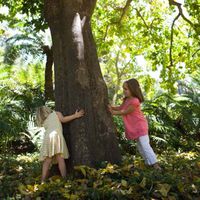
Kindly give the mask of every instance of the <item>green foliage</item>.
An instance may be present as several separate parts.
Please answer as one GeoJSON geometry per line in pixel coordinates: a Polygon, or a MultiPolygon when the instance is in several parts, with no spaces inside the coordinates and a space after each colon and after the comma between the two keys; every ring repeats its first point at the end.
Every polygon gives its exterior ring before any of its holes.
{"type": "Polygon", "coordinates": [[[2,101],[1,99],[0,106],[0,137],[1,151],[5,151],[8,147],[8,143],[24,138],[25,134],[23,133],[29,134],[28,131],[28,122],[30,121],[30,117],[33,116],[36,107],[37,107],[44,104],[44,99],[43,94],[40,87],[37,87],[33,88],[28,85],[20,86],[13,89],[8,86],[1,85],[0,88],[0,94],[2,101]]]}
{"type": "MultiPolygon", "coordinates": [[[[197,31],[182,19],[175,23],[174,32],[173,43],[171,48],[173,65],[170,67],[169,50],[170,52],[171,28],[172,22],[176,15],[176,10],[173,6],[173,9],[169,8],[167,3],[159,0],[151,1],[133,1],[124,14],[123,12],[127,1],[109,1],[104,0],[97,3],[97,6],[94,13],[92,21],[93,30],[96,40],[101,67],[110,91],[111,100],[114,94],[118,93],[118,89],[123,80],[133,77],[139,78],[142,74],[144,82],[149,82],[144,79],[158,72],[154,78],[154,82],[159,81],[159,87],[174,94],[176,91],[174,84],[179,80],[184,79],[186,75],[194,73],[199,68],[199,41],[197,31]],[[145,59],[146,63],[142,63],[142,61],[137,62],[136,56],[141,56],[145,59]],[[120,19],[123,13],[124,16],[120,22],[120,19]]],[[[186,7],[189,14],[188,18],[196,23],[200,18],[198,13],[199,5],[199,1],[186,1],[186,7]]],[[[156,93],[155,89],[158,85],[151,85],[150,81],[147,87],[152,86],[151,93],[156,93]]],[[[185,17],[187,14],[185,10],[184,10],[185,17]]]]}
{"type": "Polygon", "coordinates": [[[1,173],[0,180],[0,199],[6,199],[15,195],[16,199],[18,195],[19,199],[21,199],[21,194],[19,194],[18,189],[19,183],[20,185],[20,180],[24,180],[24,184],[30,184],[36,181],[36,180],[39,181],[39,177],[38,180],[36,177],[41,170],[41,167],[37,160],[38,154],[34,153],[36,154],[28,154],[25,156],[21,155],[19,156],[8,154],[9,155],[4,155],[0,154],[0,163],[1,167],[0,168],[1,173]]]}
{"type": "Polygon", "coordinates": [[[161,145],[168,146],[176,149],[177,150],[182,150],[184,151],[199,148],[197,146],[200,128],[200,114],[199,110],[200,110],[199,94],[192,93],[190,94],[185,94],[181,96],[176,95],[172,96],[165,94],[160,95],[156,97],[153,101],[146,102],[144,106],[144,110],[147,116],[149,121],[149,125],[150,135],[161,145]]]}
{"type": "Polygon", "coordinates": [[[0,74],[1,84],[6,86],[7,84],[9,88],[14,88],[18,85],[22,86],[20,87],[24,89],[25,89],[26,85],[28,85],[34,88],[35,87],[37,87],[37,85],[44,85],[45,78],[44,75],[44,67],[41,63],[38,63],[34,64],[29,64],[25,66],[7,65],[1,65],[0,68],[0,74]]]}
{"type": "Polygon", "coordinates": [[[24,25],[26,27],[33,27],[33,30],[38,31],[47,29],[47,24],[44,20],[43,11],[43,1],[38,0],[33,2],[29,1],[22,0],[18,1],[11,0],[7,1],[5,0],[1,0],[0,2],[0,6],[6,6],[9,10],[9,15],[1,15],[0,19],[8,20],[7,21],[11,24],[9,25],[14,27],[18,26],[21,22],[21,20],[17,14],[21,14],[21,19],[23,15],[24,25]]]}
{"type": "Polygon", "coordinates": [[[126,155],[124,154],[128,153],[132,155],[135,155],[136,153],[136,146],[134,142],[130,140],[127,140],[125,136],[124,127],[124,125],[121,117],[115,116],[114,117],[114,121],[116,125],[117,131],[117,136],[119,143],[119,145],[122,155],[126,155]]]}
{"type": "Polygon", "coordinates": [[[43,38],[42,38],[41,34],[36,33],[32,33],[30,37],[27,32],[26,34],[17,34],[7,39],[6,40],[4,44],[5,46],[4,59],[4,63],[8,65],[13,65],[17,59],[22,58],[20,59],[24,62],[33,62],[33,60],[38,60],[38,61],[43,59],[43,55],[42,46],[44,45],[42,41],[43,38]],[[31,57],[34,57],[34,59],[31,59],[31,57]]]}
{"type": "Polygon", "coordinates": [[[15,46],[16,47],[12,46],[7,46],[5,50],[5,52],[4,63],[9,65],[13,65],[15,60],[19,57],[19,52],[17,47],[15,46]]]}

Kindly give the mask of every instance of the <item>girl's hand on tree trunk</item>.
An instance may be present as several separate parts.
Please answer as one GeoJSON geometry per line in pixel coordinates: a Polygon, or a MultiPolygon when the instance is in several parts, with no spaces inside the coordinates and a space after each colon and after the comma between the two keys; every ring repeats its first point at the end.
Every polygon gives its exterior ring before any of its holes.
{"type": "Polygon", "coordinates": [[[76,118],[80,118],[81,117],[85,114],[83,109],[79,110],[76,110],[76,112],[74,114],[76,118]]]}
{"type": "Polygon", "coordinates": [[[118,111],[114,110],[112,106],[110,105],[108,105],[108,108],[110,112],[112,115],[116,115],[120,114],[120,111],[118,111]]]}

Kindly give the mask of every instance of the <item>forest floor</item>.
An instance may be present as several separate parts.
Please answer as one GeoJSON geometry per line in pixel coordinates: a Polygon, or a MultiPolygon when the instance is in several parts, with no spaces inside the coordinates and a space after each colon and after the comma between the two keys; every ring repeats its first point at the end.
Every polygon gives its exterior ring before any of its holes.
{"type": "Polygon", "coordinates": [[[64,179],[57,175],[52,176],[43,184],[40,183],[41,175],[41,164],[38,160],[38,152],[20,155],[4,154],[0,154],[0,199],[38,199],[54,199],[59,200],[63,199],[78,200],[86,200],[102,200],[117,199],[121,200],[126,199],[160,199],[164,200],[187,199],[195,200],[200,199],[200,156],[199,152],[190,152],[180,153],[172,151],[167,151],[158,156],[162,171],[159,171],[144,165],[143,161],[138,155],[132,156],[128,154],[123,156],[123,160],[120,166],[107,163],[102,164],[101,168],[98,169],[90,168],[86,166],[75,166],[73,174],[64,179]]]}

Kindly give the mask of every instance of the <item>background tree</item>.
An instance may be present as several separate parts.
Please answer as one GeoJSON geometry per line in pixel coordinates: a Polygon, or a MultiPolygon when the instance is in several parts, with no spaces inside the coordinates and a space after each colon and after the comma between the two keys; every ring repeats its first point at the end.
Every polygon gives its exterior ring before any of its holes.
{"type": "Polygon", "coordinates": [[[139,1],[135,0],[129,1],[119,1],[121,0],[107,2],[102,0],[98,2],[96,10],[93,17],[94,22],[93,26],[98,49],[98,54],[100,58],[100,62],[103,72],[107,73],[112,71],[113,73],[106,74],[106,80],[114,80],[115,84],[111,83],[110,86],[112,97],[113,86],[117,84],[116,77],[117,74],[114,67],[110,67],[111,57],[115,64],[117,60],[123,60],[125,63],[118,63],[118,70],[126,66],[126,63],[130,59],[125,75],[122,76],[122,79],[126,79],[130,77],[130,74],[138,78],[143,85],[148,98],[152,98],[156,91],[154,84],[162,90],[167,90],[174,93],[176,92],[176,81],[182,79],[195,72],[198,67],[199,57],[199,41],[198,37],[199,33],[197,24],[198,22],[198,1],[196,1],[181,3],[182,13],[188,20],[192,22],[193,26],[182,17],[178,18],[173,27],[173,38],[172,35],[172,24],[179,11],[177,6],[171,5],[170,7],[169,1],[162,1],[158,0],[150,1],[139,1]],[[173,66],[169,67],[171,62],[171,57],[173,61],[173,66]],[[116,52],[119,49],[120,53],[118,57],[116,52]],[[143,63],[143,59],[136,59],[143,57],[146,63],[143,63]],[[96,19],[98,19],[96,24],[96,19]]]}
{"type": "Polygon", "coordinates": [[[45,73],[45,83],[44,87],[45,95],[44,93],[46,101],[48,100],[52,100],[56,99],[54,97],[53,78],[53,53],[52,48],[47,45],[43,45],[45,46],[42,46],[43,52],[46,56],[46,60],[45,73]]]}

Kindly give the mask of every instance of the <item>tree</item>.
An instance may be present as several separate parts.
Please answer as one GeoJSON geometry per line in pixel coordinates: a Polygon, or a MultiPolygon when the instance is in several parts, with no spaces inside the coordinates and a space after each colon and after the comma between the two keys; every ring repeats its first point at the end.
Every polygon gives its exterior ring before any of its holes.
{"type": "Polygon", "coordinates": [[[100,70],[95,43],[94,41],[90,24],[91,17],[97,0],[84,1],[80,0],[73,1],[75,0],[66,1],[62,0],[57,1],[45,0],[44,3],[45,16],[52,34],[55,75],[55,97],[56,109],[65,113],[62,114],[71,114],[78,108],[83,108],[85,111],[85,115],[83,118],[73,121],[71,124],[64,127],[64,132],[71,155],[70,162],[71,167],[78,164],[83,164],[93,166],[102,161],[108,161],[114,163],[119,162],[121,158],[115,135],[115,128],[112,121],[112,118],[107,108],[108,102],[107,93],[107,89],[100,70]]]}
{"type": "MultiPolygon", "coordinates": [[[[195,72],[198,67],[199,59],[199,25],[199,0],[191,1],[187,0],[182,6],[181,4],[182,11],[177,6],[169,5],[169,1],[164,1],[158,0],[150,1],[144,0],[140,1],[136,0],[131,0],[131,6],[129,0],[110,0],[109,2],[106,0],[102,0],[98,2],[93,18],[93,27],[94,27],[98,50],[98,54],[105,72],[113,70],[110,66],[110,62],[111,58],[115,59],[115,63],[119,60],[131,60],[128,69],[130,74],[138,79],[148,90],[144,91],[147,93],[155,91],[156,86],[151,84],[153,80],[149,81],[149,71],[159,72],[157,76],[154,80],[157,82],[159,76],[159,85],[161,88],[170,92],[176,92],[175,84],[177,80],[182,80],[189,74],[195,72]],[[132,70],[138,68],[137,63],[134,63],[136,56],[143,56],[146,61],[145,69],[140,69],[143,71],[139,73],[132,70]],[[181,12],[181,15],[173,26],[173,22],[178,13],[176,12],[181,12]],[[118,59],[117,53],[113,53],[119,49],[120,49],[120,54],[118,59]],[[98,24],[94,20],[98,18],[98,24]],[[120,47],[122,43],[123,48],[120,47]],[[186,18],[182,16],[188,16],[186,18]]],[[[116,75],[111,77],[111,72],[105,76],[110,78],[108,80],[116,80],[111,84],[111,88],[118,84],[116,75]]],[[[119,69],[121,69],[126,63],[118,63],[119,69]]],[[[123,76],[122,80],[130,77],[123,76]]]]}

